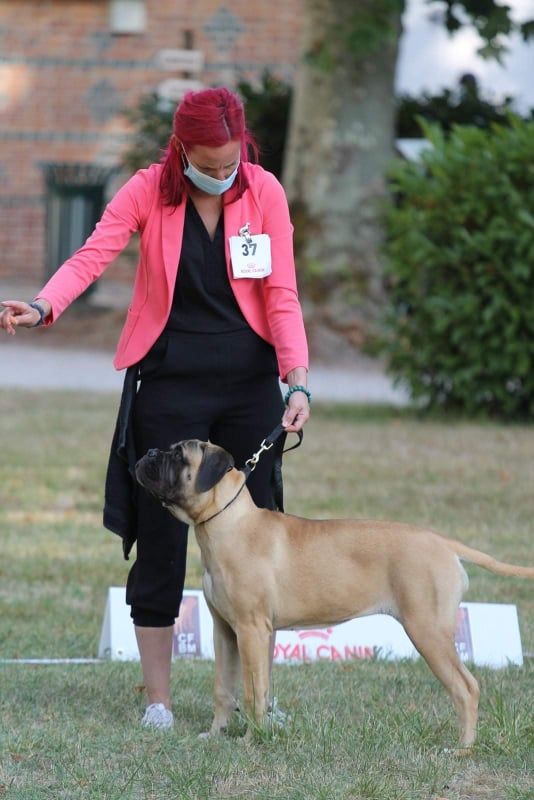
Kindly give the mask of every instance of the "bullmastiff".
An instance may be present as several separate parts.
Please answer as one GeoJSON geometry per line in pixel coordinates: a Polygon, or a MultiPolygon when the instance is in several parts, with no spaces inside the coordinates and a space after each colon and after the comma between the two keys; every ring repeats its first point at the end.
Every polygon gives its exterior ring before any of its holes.
{"type": "Polygon", "coordinates": [[[174,443],[168,451],[150,450],[136,465],[136,478],[143,487],[157,497],[174,516],[194,527],[204,566],[203,590],[214,621],[215,673],[215,713],[209,735],[221,732],[235,708],[240,670],[243,677],[245,712],[260,725],[266,709],[270,675],[270,642],[275,630],[336,625],[355,617],[379,613],[391,615],[402,624],[411,641],[449,693],[459,718],[461,746],[469,747],[475,740],[479,690],[478,683],[458,657],[454,644],[457,609],[469,581],[460,560],[479,565],[499,575],[534,577],[534,568],[510,565],[432,531],[401,523],[369,520],[309,520],[256,507],[247,489],[243,472],[235,468],[232,456],[221,448],[195,439],[174,443]]]}

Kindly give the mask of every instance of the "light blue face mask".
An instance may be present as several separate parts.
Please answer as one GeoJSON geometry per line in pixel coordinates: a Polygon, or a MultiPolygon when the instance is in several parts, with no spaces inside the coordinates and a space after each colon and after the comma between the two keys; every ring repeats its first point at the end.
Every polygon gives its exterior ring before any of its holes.
{"type": "Polygon", "coordinates": [[[227,178],[220,180],[206,175],[193,166],[183,150],[184,164],[184,175],[189,178],[194,185],[199,189],[211,195],[221,195],[232,186],[236,178],[239,166],[239,161],[234,171],[227,178]],[[187,167],[185,165],[187,158],[187,167]]]}

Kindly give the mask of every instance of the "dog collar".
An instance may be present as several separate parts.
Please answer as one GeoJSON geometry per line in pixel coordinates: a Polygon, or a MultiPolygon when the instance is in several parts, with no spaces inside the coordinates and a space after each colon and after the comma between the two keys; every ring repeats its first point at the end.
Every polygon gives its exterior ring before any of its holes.
{"type": "Polygon", "coordinates": [[[205,524],[226,510],[237,498],[245,486],[247,481],[246,477],[245,480],[236,494],[225,506],[206,519],[199,522],[195,523],[196,525],[205,524]]]}
{"type": "MultiPolygon", "coordinates": [[[[280,423],[262,442],[258,451],[250,458],[245,462],[245,466],[240,470],[244,474],[245,480],[235,496],[221,509],[206,519],[195,524],[205,524],[226,510],[237,498],[246,484],[247,481],[257,464],[261,455],[264,451],[269,450],[280,437],[285,433],[285,428],[280,423]]],[[[283,451],[284,453],[296,448],[302,443],[303,433],[301,430],[297,432],[298,440],[297,444],[283,451]]],[[[280,510],[284,510],[283,509],[280,502],[280,510]]]]}

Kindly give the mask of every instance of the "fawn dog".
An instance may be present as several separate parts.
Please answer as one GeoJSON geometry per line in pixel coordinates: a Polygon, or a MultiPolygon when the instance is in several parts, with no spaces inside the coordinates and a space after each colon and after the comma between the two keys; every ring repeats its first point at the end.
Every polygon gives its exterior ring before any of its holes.
{"type": "Polygon", "coordinates": [[[135,466],[138,483],[155,495],[176,518],[194,525],[204,567],[203,590],[213,617],[216,666],[214,719],[209,734],[216,734],[226,726],[235,706],[240,669],[243,676],[245,711],[260,724],[266,709],[270,668],[270,642],[276,629],[328,626],[373,613],[387,613],[398,620],[427,664],[449,693],[459,718],[461,746],[469,747],[475,740],[479,692],[478,683],[458,657],[454,643],[457,609],[468,582],[460,558],[501,575],[534,578],[534,568],[509,565],[436,532],[397,522],[362,520],[309,520],[256,507],[248,491],[243,473],[234,467],[232,456],[220,447],[194,439],[173,444],[169,451],[150,450],[135,466]]]}

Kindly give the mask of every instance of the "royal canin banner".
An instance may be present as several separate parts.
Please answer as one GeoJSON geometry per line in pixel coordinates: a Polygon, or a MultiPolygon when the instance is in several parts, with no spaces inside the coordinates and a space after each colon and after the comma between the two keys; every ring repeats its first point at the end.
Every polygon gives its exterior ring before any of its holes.
{"type": "MultiPolygon", "coordinates": [[[[298,664],[319,661],[340,662],[352,660],[418,658],[416,650],[400,624],[388,615],[374,615],[355,619],[332,627],[277,632],[274,656],[275,664],[298,664]]],[[[456,638],[456,647],[462,659],[482,666],[503,667],[511,664],[522,665],[523,659],[516,606],[512,605],[481,603],[463,603],[458,610],[456,638]]],[[[214,658],[212,618],[200,590],[186,590],[174,630],[173,654],[175,658],[214,658]]],[[[124,587],[109,587],[98,655],[102,658],[121,660],[139,660],[139,655],[133,626],[126,603],[124,587]]]]}

